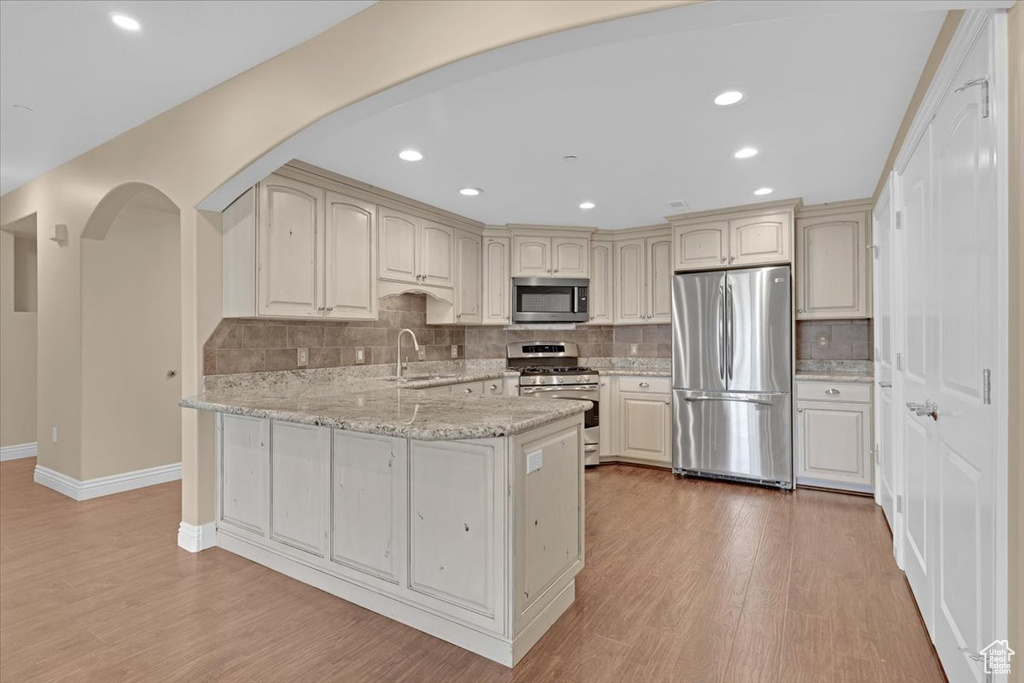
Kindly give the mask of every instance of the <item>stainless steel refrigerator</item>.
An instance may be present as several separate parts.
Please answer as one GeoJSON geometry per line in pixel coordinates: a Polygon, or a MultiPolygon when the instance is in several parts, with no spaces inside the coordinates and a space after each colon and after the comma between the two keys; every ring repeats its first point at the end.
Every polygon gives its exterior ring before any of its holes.
{"type": "Polygon", "coordinates": [[[785,488],[793,488],[792,432],[792,302],[790,266],[749,269],[682,274],[674,277],[672,294],[673,466],[674,473],[744,480],[785,488]]]}

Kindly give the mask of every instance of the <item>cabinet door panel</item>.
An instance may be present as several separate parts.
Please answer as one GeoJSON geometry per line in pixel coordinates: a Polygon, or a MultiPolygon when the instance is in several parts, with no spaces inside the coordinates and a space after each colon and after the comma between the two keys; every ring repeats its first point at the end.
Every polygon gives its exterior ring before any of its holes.
{"type": "Polygon", "coordinates": [[[339,319],[377,319],[376,226],[376,206],[329,191],[327,195],[325,231],[325,317],[339,319]]]}
{"type": "Polygon", "coordinates": [[[507,238],[488,238],[484,239],[483,247],[484,253],[484,264],[483,303],[484,307],[483,324],[510,324],[510,258],[511,240],[507,238]]]}
{"type": "Polygon", "coordinates": [[[675,244],[675,254],[674,267],[678,270],[692,270],[721,268],[727,265],[729,250],[728,242],[729,236],[729,228],[728,221],[717,221],[676,227],[674,232],[675,244]]]}
{"type": "Polygon", "coordinates": [[[577,278],[585,278],[589,276],[589,263],[590,259],[589,246],[589,238],[551,238],[553,260],[552,275],[556,277],[577,278]]]}
{"type": "Polygon", "coordinates": [[[790,243],[791,221],[789,214],[778,214],[767,216],[760,216],[729,221],[730,229],[730,261],[733,266],[737,266],[785,262],[791,260],[790,243]]]}
{"type": "Polygon", "coordinates": [[[228,415],[219,415],[221,422],[221,520],[266,537],[268,521],[268,505],[269,421],[251,417],[228,415]]]}
{"type": "Polygon", "coordinates": [[[326,428],[282,422],[272,422],[271,430],[271,539],[319,556],[324,556],[327,545],[327,530],[329,482],[330,430],[326,428]]]}
{"type": "Polygon", "coordinates": [[[590,293],[590,322],[597,324],[612,324],[614,319],[613,303],[614,297],[613,257],[614,258],[613,243],[597,242],[591,245],[590,293]]]}
{"type": "Polygon", "coordinates": [[[283,177],[272,175],[260,184],[260,211],[258,225],[259,279],[258,314],[272,316],[318,316],[318,231],[322,222],[324,194],[322,189],[283,177]]]}
{"type": "Polygon", "coordinates": [[[797,417],[798,455],[799,476],[848,483],[871,484],[871,473],[868,464],[870,429],[870,406],[865,405],[807,402],[799,402],[797,417]]]}
{"type": "Polygon", "coordinates": [[[471,233],[459,231],[456,244],[457,281],[456,285],[455,312],[456,323],[467,324],[480,324],[482,316],[481,291],[482,285],[481,281],[482,273],[481,255],[482,245],[481,238],[471,233]]]}
{"type": "Polygon", "coordinates": [[[797,262],[800,276],[797,282],[798,318],[852,318],[868,316],[867,295],[867,244],[866,213],[815,219],[798,220],[797,262]]]}
{"type": "Polygon", "coordinates": [[[417,283],[419,275],[417,249],[419,225],[419,219],[381,206],[379,214],[378,274],[380,278],[412,283],[417,283]]]}
{"type": "Polygon", "coordinates": [[[648,264],[648,280],[647,291],[648,295],[647,316],[647,323],[671,323],[671,284],[674,273],[671,262],[672,250],[672,240],[669,235],[664,238],[649,238],[647,242],[648,264]]]}
{"type": "Polygon", "coordinates": [[[420,269],[421,281],[425,284],[452,288],[454,279],[453,257],[454,251],[455,231],[451,228],[431,222],[425,222],[422,227],[420,247],[422,263],[420,269]]]}
{"type": "Polygon", "coordinates": [[[515,236],[512,241],[513,255],[513,277],[545,277],[551,275],[551,240],[547,238],[524,236],[515,236]]]}
{"type": "Polygon", "coordinates": [[[616,246],[616,270],[615,323],[642,323],[646,314],[645,275],[646,252],[644,239],[619,242],[616,246]]]}
{"type": "Polygon", "coordinates": [[[670,397],[666,395],[656,396],[641,393],[619,392],[619,428],[621,444],[621,456],[651,461],[655,463],[667,465],[671,464],[670,415],[670,397]]]}

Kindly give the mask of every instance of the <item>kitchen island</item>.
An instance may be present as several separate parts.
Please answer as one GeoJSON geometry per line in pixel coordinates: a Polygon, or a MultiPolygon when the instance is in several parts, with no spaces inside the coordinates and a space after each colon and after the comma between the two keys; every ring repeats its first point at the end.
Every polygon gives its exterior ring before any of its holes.
{"type": "Polygon", "coordinates": [[[584,565],[583,506],[583,414],[590,403],[487,396],[435,395],[423,390],[437,380],[399,385],[379,378],[334,385],[243,385],[217,388],[181,402],[183,406],[217,412],[217,546],[505,665],[513,667],[575,599],[575,576],[584,565]]]}

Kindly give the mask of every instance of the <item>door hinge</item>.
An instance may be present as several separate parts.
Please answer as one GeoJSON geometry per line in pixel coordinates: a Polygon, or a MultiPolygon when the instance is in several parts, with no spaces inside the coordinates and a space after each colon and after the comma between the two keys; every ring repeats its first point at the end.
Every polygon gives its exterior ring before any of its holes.
{"type": "Polygon", "coordinates": [[[983,403],[986,405],[991,405],[991,373],[990,369],[983,369],[983,403]]]}
{"type": "Polygon", "coordinates": [[[895,211],[895,225],[896,229],[902,229],[902,217],[903,211],[895,211]]]}
{"type": "Polygon", "coordinates": [[[902,495],[897,495],[896,500],[896,508],[897,512],[902,512],[902,495]]]}
{"type": "Polygon", "coordinates": [[[895,357],[896,365],[896,369],[901,371],[902,369],[902,354],[900,353],[896,353],[895,357]]]}
{"type": "Polygon", "coordinates": [[[989,115],[989,79],[986,77],[982,77],[973,79],[956,88],[955,92],[960,92],[977,85],[981,85],[981,117],[986,119],[989,115]]]}

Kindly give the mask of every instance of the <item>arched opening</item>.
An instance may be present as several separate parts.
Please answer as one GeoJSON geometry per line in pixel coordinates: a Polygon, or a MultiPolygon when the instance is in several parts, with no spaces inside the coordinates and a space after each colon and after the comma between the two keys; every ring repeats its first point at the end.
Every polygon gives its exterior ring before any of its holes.
{"type": "Polygon", "coordinates": [[[35,213],[0,227],[0,461],[36,455],[37,429],[37,328],[38,324],[37,249],[37,224],[35,213]]]}
{"type": "Polygon", "coordinates": [[[82,480],[176,464],[181,460],[181,415],[177,403],[181,394],[181,261],[179,209],[165,194],[144,183],[129,183],[114,188],[99,203],[86,224],[81,245],[82,423],[82,480]]]}

